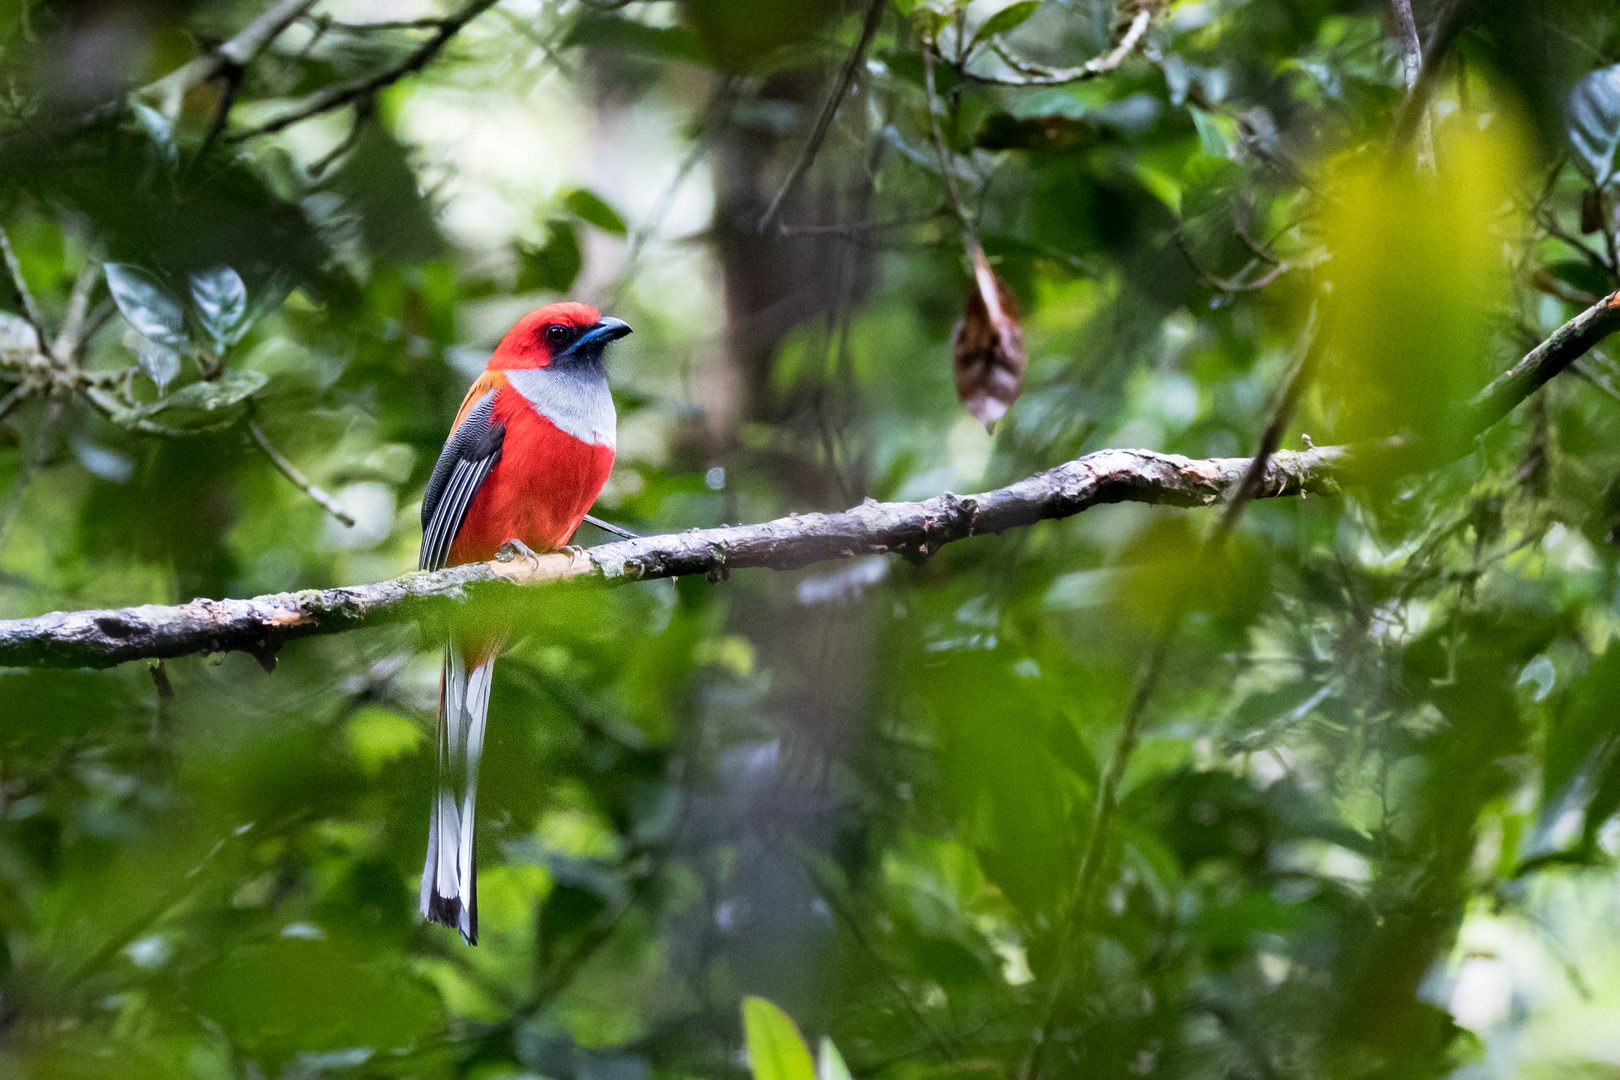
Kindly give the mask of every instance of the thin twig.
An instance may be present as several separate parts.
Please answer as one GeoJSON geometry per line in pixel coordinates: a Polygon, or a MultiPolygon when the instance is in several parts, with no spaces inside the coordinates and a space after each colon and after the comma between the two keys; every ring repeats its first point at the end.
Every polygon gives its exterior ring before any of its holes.
{"type": "Polygon", "coordinates": [[[96,335],[112,318],[117,312],[116,303],[109,297],[104,297],[89,313],[76,343],[76,350],[81,351],[94,339],[96,335]]]}
{"type": "MultiPolygon", "coordinates": [[[[1410,0],[1391,0],[1398,28],[1398,37],[1401,47],[1407,95],[1414,94],[1422,72],[1423,52],[1410,0]]],[[[1435,166],[1431,119],[1425,106],[1420,120],[1417,134],[1418,144],[1417,158],[1420,169],[1433,173],[1435,166]]]]}
{"type": "Polygon", "coordinates": [[[1616,274],[1616,266],[1601,253],[1590,247],[1579,238],[1560,227],[1550,213],[1544,213],[1540,218],[1541,227],[1549,236],[1558,240],[1575,249],[1595,267],[1612,277],[1616,274]]]}
{"type": "Polygon", "coordinates": [[[308,172],[312,178],[318,179],[340,158],[358,144],[364,132],[365,125],[374,113],[374,96],[368,95],[356,101],[355,113],[350,131],[334,148],[310,165],[308,172]]]}
{"type": "Polygon", "coordinates": [[[249,420],[247,427],[250,434],[255,442],[271,461],[290,481],[346,527],[353,528],[356,524],[354,519],[342,509],[336,499],[311,481],[288,459],[278,451],[265,435],[255,420],[249,420]]]}
{"type": "Polygon", "coordinates": [[[973,218],[961,196],[953,160],[944,138],[938,112],[939,104],[936,86],[935,65],[936,45],[931,37],[924,40],[923,52],[926,101],[930,124],[930,134],[944,178],[950,202],[958,217],[971,250],[978,247],[977,235],[973,218]]]}
{"type": "Polygon", "coordinates": [[[1096,57],[1077,67],[1064,69],[1042,69],[1017,59],[1002,47],[993,47],[997,54],[1014,69],[1026,74],[1019,78],[986,75],[964,70],[964,78],[983,84],[1018,87],[1058,86],[1091,79],[1116,70],[1138,46],[1150,25],[1153,17],[1153,9],[1145,8],[1136,13],[1117,45],[1106,54],[1096,57]]]}
{"type": "Polygon", "coordinates": [[[0,225],[0,250],[15,290],[21,300],[26,318],[36,333],[38,349],[49,359],[54,360],[54,356],[50,351],[50,340],[41,311],[23,273],[20,262],[13,248],[7,231],[0,225]]]}
{"type": "Polygon", "coordinates": [[[53,355],[70,360],[78,350],[80,343],[80,335],[84,328],[90,301],[101,272],[101,264],[91,259],[87,259],[75,279],[59,333],[52,348],[53,355]]]}
{"type": "Polygon", "coordinates": [[[473,19],[494,5],[498,0],[473,0],[460,11],[443,19],[434,34],[402,61],[371,76],[340,85],[325,88],[309,96],[303,104],[254,127],[229,135],[229,141],[239,142],[277,132],[287,127],[364,98],[410,74],[420,71],[473,19]]]}
{"type": "Polygon", "coordinates": [[[7,418],[28,395],[35,387],[28,381],[24,381],[11,388],[0,400],[0,420],[7,418]]]}
{"type": "Polygon", "coordinates": [[[1244,281],[1243,277],[1264,257],[1256,249],[1256,257],[1243,267],[1235,278],[1224,278],[1209,272],[1199,263],[1180,227],[1173,231],[1173,240],[1197,276],[1220,293],[1229,294],[1263,289],[1283,274],[1295,268],[1290,263],[1269,259],[1274,265],[1259,277],[1251,281],[1244,281]]]}
{"type": "Polygon", "coordinates": [[[886,0],[870,0],[859,38],[847,59],[831,92],[824,105],[809,139],[798,159],[758,222],[757,231],[763,233],[778,211],[788,193],[813,162],[844,99],[848,94],[867,49],[877,30],[886,6],[886,0]]]}
{"type": "Polygon", "coordinates": [[[617,307],[632,284],[647,242],[660,230],[663,221],[686,179],[712,148],[716,134],[722,126],[722,118],[729,108],[738,83],[736,76],[728,75],[720,80],[702,114],[704,119],[691,148],[644,222],[632,231],[628,245],[629,249],[624,268],[610,292],[607,307],[617,307]]]}
{"type": "Polygon", "coordinates": [[[325,22],[329,28],[352,33],[385,30],[420,30],[440,28],[445,21],[445,17],[424,17],[410,20],[387,20],[372,22],[357,23],[332,20],[325,22]]]}
{"type": "Polygon", "coordinates": [[[948,195],[961,224],[963,242],[976,286],[990,325],[996,330],[1004,355],[1013,355],[1019,348],[1014,339],[1017,329],[1002,307],[1000,290],[996,277],[978,236],[974,220],[963,199],[958,185],[951,153],[946,144],[939,119],[934,56],[936,49],[934,39],[925,38],[923,51],[926,99],[930,122],[930,133],[946,182],[948,195]]]}

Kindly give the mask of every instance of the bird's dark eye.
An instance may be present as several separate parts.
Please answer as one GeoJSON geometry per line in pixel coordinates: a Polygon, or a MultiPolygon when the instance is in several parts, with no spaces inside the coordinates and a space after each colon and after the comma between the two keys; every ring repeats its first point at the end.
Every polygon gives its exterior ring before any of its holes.
{"type": "Polygon", "coordinates": [[[568,329],[560,325],[551,325],[546,328],[545,335],[548,345],[559,346],[567,342],[569,335],[568,329]]]}

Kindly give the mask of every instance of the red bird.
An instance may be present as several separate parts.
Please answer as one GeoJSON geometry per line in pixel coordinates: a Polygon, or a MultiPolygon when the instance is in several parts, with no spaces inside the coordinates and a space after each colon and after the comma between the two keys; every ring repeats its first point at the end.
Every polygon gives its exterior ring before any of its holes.
{"type": "MultiPolygon", "coordinates": [[[[567,542],[590,509],[611,472],[615,454],[616,415],[603,364],[604,346],[632,332],[628,325],[579,302],[556,303],[527,314],[503,338],[481,376],[470,386],[427,487],[422,509],[423,537],[419,566],[425,570],[490,559],[509,541],[527,549],[554,550],[567,542]]],[[[433,805],[420,900],[424,917],[457,928],[469,945],[477,942],[474,822],[477,776],[482,755],[494,660],[503,646],[498,642],[459,642],[453,636],[444,649],[438,717],[439,782],[433,805]]]]}

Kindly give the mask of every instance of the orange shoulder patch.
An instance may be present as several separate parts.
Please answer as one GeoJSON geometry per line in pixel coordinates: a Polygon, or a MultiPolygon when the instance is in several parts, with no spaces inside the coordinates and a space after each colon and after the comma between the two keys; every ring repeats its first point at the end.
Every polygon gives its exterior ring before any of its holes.
{"type": "Polygon", "coordinates": [[[501,371],[485,371],[470,386],[459,409],[451,430],[457,429],[479,399],[492,390],[496,390],[509,384],[506,376],[501,371]]]}

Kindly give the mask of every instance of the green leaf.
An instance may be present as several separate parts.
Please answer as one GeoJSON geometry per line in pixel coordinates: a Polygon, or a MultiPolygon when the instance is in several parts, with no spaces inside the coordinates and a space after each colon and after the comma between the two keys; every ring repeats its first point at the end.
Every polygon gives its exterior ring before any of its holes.
{"type": "Polygon", "coordinates": [[[696,36],[689,29],[674,26],[656,27],[629,19],[596,15],[581,15],[564,37],[563,45],[613,49],[653,57],[685,60],[704,66],[712,61],[696,36]]]}
{"type": "Polygon", "coordinates": [[[992,15],[981,24],[971,40],[970,51],[993,36],[1010,31],[1029,19],[1041,6],[1041,0],[1019,0],[992,15]]]}
{"type": "Polygon", "coordinates": [[[258,370],[233,370],[225,371],[218,379],[190,384],[170,395],[139,410],[141,417],[152,417],[162,414],[165,423],[172,425],[186,420],[199,419],[206,421],[215,420],[220,412],[244,402],[267,383],[267,376],[258,370]]]}
{"type": "Polygon", "coordinates": [[[853,1080],[850,1070],[830,1037],[823,1036],[819,1042],[816,1080],[853,1080]]]}
{"type": "Polygon", "coordinates": [[[793,1021],[777,1006],[762,998],[751,996],[743,998],[742,1009],[748,1057],[754,1080],[818,1080],[808,1047],[793,1021]]]}
{"type": "Polygon", "coordinates": [[[246,286],[235,270],[228,266],[221,265],[192,275],[190,281],[191,296],[202,326],[219,348],[223,349],[238,342],[248,329],[246,286]]]}
{"type": "Polygon", "coordinates": [[[576,217],[613,235],[624,236],[628,231],[626,223],[616,210],[594,193],[586,189],[573,189],[564,198],[563,203],[576,217]]]}
{"type": "Polygon", "coordinates": [[[1620,64],[1590,73],[1577,82],[1570,95],[1568,106],[1568,133],[1572,145],[1589,169],[1595,185],[1600,188],[1607,186],[1616,176],[1616,153],[1620,148],[1620,64]]]}
{"type": "Polygon", "coordinates": [[[566,222],[553,221],[551,225],[551,234],[545,247],[538,249],[520,249],[521,265],[515,290],[520,293],[539,290],[566,291],[576,279],[583,265],[583,258],[573,226],[566,222]]]}
{"type": "Polygon", "coordinates": [[[104,269],[110,292],[120,312],[133,328],[152,341],[180,351],[189,348],[189,338],[185,331],[183,308],[157,277],[149,272],[131,264],[106,263],[104,269]]]}
{"type": "Polygon", "coordinates": [[[136,102],[133,107],[134,113],[166,164],[171,171],[177,170],[179,161],[178,149],[174,137],[173,124],[164,114],[146,105],[136,102]]]}

